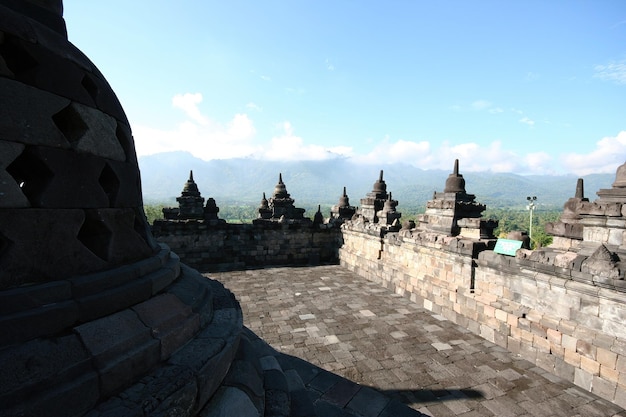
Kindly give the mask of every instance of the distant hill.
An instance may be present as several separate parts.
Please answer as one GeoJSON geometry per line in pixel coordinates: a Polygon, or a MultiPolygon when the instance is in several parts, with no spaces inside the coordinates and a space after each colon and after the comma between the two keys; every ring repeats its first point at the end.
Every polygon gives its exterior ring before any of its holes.
{"type": "MultiPolygon", "coordinates": [[[[372,188],[382,168],[387,188],[399,202],[398,210],[410,211],[425,206],[426,201],[431,199],[434,191],[443,191],[446,179],[452,171],[432,170],[424,170],[408,165],[395,164],[365,165],[356,164],[346,159],[338,159],[319,161],[279,162],[248,159],[234,159],[203,161],[186,152],[169,152],[139,158],[144,199],[147,204],[158,203],[174,204],[191,170],[204,198],[214,197],[218,205],[233,204],[258,205],[264,192],[270,198],[281,172],[288,191],[296,201],[296,206],[331,205],[336,204],[345,185],[352,205],[358,206],[360,201],[372,188]]],[[[560,209],[566,200],[574,195],[577,177],[572,175],[560,176],[531,175],[525,176],[508,173],[476,172],[463,172],[463,161],[460,161],[460,172],[465,178],[467,192],[476,195],[478,201],[485,204],[490,208],[525,207],[526,196],[537,196],[539,208],[560,209]]],[[[596,199],[596,190],[610,187],[615,178],[614,174],[594,174],[583,177],[585,181],[585,196],[592,200],[596,199]]]]}

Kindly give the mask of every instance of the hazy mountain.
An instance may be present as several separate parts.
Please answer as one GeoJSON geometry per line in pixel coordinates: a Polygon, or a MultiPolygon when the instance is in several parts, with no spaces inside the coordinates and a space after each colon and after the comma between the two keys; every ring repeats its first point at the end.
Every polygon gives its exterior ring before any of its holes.
{"type": "MultiPolygon", "coordinates": [[[[235,159],[204,161],[186,152],[172,152],[140,157],[139,164],[141,170],[144,199],[146,203],[163,203],[174,204],[192,169],[202,196],[215,198],[218,204],[259,204],[263,191],[270,198],[281,172],[288,191],[295,200],[297,206],[324,204],[336,204],[345,185],[352,205],[359,205],[359,200],[369,192],[383,169],[387,188],[399,202],[399,209],[423,207],[434,191],[443,191],[446,179],[452,171],[452,164],[449,171],[433,170],[424,170],[408,165],[357,165],[346,159],[338,159],[319,161],[281,162],[246,159],[235,159]]],[[[508,173],[476,172],[463,172],[463,161],[460,161],[460,172],[465,178],[467,192],[475,194],[478,200],[491,208],[525,206],[526,196],[537,196],[540,207],[561,208],[566,200],[574,195],[577,177],[572,175],[562,176],[529,175],[525,176],[508,173]]],[[[593,174],[585,177],[585,196],[594,201],[597,190],[610,187],[615,178],[614,174],[593,174]]]]}

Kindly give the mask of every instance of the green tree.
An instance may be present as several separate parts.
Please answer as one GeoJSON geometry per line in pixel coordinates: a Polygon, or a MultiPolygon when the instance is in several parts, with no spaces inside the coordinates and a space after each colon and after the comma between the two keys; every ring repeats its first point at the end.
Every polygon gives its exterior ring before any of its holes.
{"type": "Polygon", "coordinates": [[[154,220],[159,219],[164,219],[162,211],[163,207],[166,207],[162,204],[152,204],[150,205],[144,205],[144,212],[146,216],[147,220],[150,225],[153,224],[154,220]]]}

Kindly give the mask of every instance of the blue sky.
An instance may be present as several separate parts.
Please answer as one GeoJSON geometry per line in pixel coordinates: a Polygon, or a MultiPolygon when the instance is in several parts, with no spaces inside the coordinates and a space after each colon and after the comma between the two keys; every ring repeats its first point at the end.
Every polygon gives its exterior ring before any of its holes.
{"type": "Polygon", "coordinates": [[[182,149],[206,160],[242,157],[279,160],[319,159],[345,157],[367,163],[404,162],[425,169],[450,169],[455,158],[460,158],[462,171],[486,170],[526,174],[611,173],[626,160],[626,0],[425,1],[304,1],[112,0],[102,1],[64,0],[69,39],[92,59],[114,88],[129,117],[139,156],[182,149]]]}

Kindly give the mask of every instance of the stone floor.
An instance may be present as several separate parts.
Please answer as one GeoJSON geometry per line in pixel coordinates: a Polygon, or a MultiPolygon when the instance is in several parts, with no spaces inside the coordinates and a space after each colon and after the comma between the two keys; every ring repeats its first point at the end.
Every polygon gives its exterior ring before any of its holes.
{"type": "Polygon", "coordinates": [[[421,308],[402,297],[339,266],[321,266],[317,267],[261,269],[208,274],[230,289],[241,303],[244,316],[244,324],[278,351],[301,358],[362,385],[373,387],[384,394],[430,416],[585,416],[626,416],[626,412],[617,406],[547,372],[441,317],[421,308]]]}

